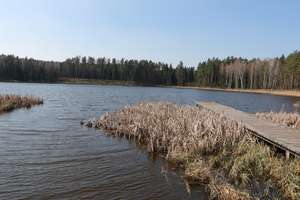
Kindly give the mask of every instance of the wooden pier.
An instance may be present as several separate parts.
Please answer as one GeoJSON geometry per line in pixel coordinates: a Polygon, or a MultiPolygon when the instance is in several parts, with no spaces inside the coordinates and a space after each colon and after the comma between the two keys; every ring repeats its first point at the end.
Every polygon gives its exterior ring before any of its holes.
{"type": "Polygon", "coordinates": [[[267,143],[278,148],[282,150],[286,153],[286,157],[289,158],[290,154],[300,158],[300,130],[289,128],[280,127],[279,125],[275,124],[270,121],[260,119],[255,116],[256,115],[240,111],[228,106],[223,105],[213,102],[198,102],[197,105],[205,108],[217,113],[221,113],[230,119],[243,123],[246,129],[248,129],[255,136],[261,139],[267,143]]]}

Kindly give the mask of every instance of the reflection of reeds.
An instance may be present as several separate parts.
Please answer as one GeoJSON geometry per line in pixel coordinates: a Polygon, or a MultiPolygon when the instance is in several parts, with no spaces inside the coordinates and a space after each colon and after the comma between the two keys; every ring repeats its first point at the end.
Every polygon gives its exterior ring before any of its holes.
{"type": "Polygon", "coordinates": [[[279,112],[278,113],[272,112],[268,112],[266,113],[256,113],[256,116],[259,118],[267,120],[270,120],[275,123],[281,125],[293,128],[300,128],[300,115],[297,113],[279,112]]]}
{"type": "Polygon", "coordinates": [[[40,98],[29,96],[8,95],[7,95],[0,95],[0,113],[3,112],[8,112],[18,108],[29,108],[34,105],[38,105],[43,103],[43,100],[40,98]]]}
{"type": "Polygon", "coordinates": [[[282,158],[275,157],[272,151],[267,147],[256,142],[246,131],[241,124],[228,119],[224,116],[205,109],[191,106],[179,106],[171,103],[157,102],[155,103],[143,103],[126,107],[118,111],[106,114],[99,119],[90,121],[87,125],[91,127],[106,129],[109,134],[136,140],[139,143],[147,146],[148,151],[153,152],[159,152],[165,154],[166,158],[182,167],[185,171],[186,178],[191,183],[203,183],[207,184],[211,197],[219,199],[238,199],[261,198],[271,199],[275,198],[300,199],[300,164],[299,160],[294,160],[286,161],[282,158]]]}

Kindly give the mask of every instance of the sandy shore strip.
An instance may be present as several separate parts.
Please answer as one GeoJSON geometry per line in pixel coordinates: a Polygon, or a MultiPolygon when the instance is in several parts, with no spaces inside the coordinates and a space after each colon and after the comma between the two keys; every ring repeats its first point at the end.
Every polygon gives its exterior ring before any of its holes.
{"type": "Polygon", "coordinates": [[[231,89],[223,88],[205,87],[187,86],[169,86],[172,87],[182,89],[191,89],[202,90],[215,91],[234,92],[252,93],[263,94],[267,94],[283,96],[287,96],[300,97],[300,90],[290,90],[264,89],[231,89]]]}

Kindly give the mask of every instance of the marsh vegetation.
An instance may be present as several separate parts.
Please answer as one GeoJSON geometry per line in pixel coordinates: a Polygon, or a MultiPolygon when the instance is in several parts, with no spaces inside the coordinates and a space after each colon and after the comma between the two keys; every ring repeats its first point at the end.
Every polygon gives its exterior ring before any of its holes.
{"type": "Polygon", "coordinates": [[[37,97],[29,96],[10,95],[0,95],[0,113],[4,112],[8,112],[18,108],[29,108],[35,105],[39,105],[43,103],[43,99],[37,97]]]}
{"type": "Polygon", "coordinates": [[[224,116],[205,109],[193,106],[180,106],[172,103],[164,102],[154,102],[152,103],[142,103],[131,106],[127,106],[120,110],[103,115],[99,120],[94,119],[87,122],[86,125],[90,127],[105,129],[108,134],[134,140],[141,145],[146,147],[149,152],[154,152],[161,153],[168,160],[177,164],[184,172],[186,180],[191,184],[204,184],[209,194],[210,198],[215,199],[300,199],[300,161],[297,159],[287,161],[279,155],[275,155],[272,149],[254,139],[244,128],[242,124],[228,119],[224,116]]]}
{"type": "Polygon", "coordinates": [[[298,113],[282,112],[264,112],[262,113],[256,113],[256,116],[259,118],[271,121],[279,125],[292,128],[296,128],[299,129],[300,127],[300,116],[298,113]]]}

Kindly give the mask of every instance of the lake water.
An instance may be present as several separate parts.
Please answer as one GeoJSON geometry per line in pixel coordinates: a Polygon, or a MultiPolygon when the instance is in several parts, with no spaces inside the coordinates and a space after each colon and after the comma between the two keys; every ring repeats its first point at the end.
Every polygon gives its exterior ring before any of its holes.
{"type": "Polygon", "coordinates": [[[300,100],[299,98],[275,96],[258,94],[219,92],[184,89],[145,87],[102,86],[90,85],[42,84],[0,83],[0,94],[10,94],[33,95],[43,97],[44,104],[28,110],[20,109],[10,113],[0,115],[0,199],[133,199],[206,199],[205,192],[200,188],[192,188],[192,193],[188,194],[185,184],[178,171],[172,170],[172,166],[161,158],[151,155],[127,140],[106,136],[98,130],[90,129],[80,126],[81,120],[101,115],[106,112],[112,111],[129,104],[133,104],[142,101],[155,101],[159,100],[170,101],[182,104],[194,104],[198,101],[216,101],[249,112],[280,110],[294,111],[293,103],[300,100]]]}

